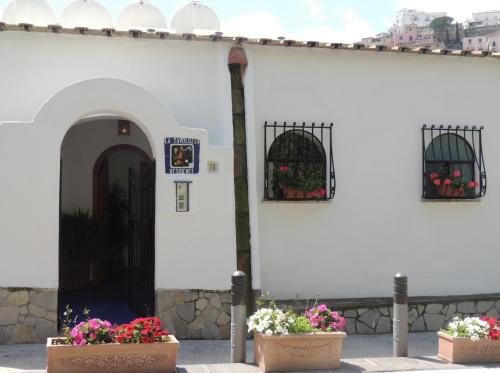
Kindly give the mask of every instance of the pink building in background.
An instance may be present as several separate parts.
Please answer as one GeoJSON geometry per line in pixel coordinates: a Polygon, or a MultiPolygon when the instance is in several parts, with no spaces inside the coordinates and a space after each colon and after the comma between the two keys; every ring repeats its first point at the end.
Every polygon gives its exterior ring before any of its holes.
{"type": "Polygon", "coordinates": [[[407,25],[399,26],[399,30],[394,33],[394,37],[392,42],[392,46],[421,45],[425,45],[434,43],[434,33],[430,27],[419,27],[415,24],[411,24],[407,25]]]}

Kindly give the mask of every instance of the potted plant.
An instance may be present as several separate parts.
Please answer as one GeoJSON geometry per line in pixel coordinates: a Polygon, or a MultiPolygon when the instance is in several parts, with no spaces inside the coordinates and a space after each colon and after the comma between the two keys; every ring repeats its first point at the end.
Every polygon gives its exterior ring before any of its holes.
{"type": "Polygon", "coordinates": [[[284,164],[274,169],[274,188],[273,186],[274,195],[279,199],[293,200],[302,199],[318,199],[322,198],[326,195],[325,182],[321,177],[315,166],[300,164],[294,164],[293,166],[289,164],[284,164]]]}
{"type": "Polygon", "coordinates": [[[429,178],[432,186],[435,188],[437,195],[445,197],[454,197],[473,196],[475,192],[476,188],[480,184],[475,181],[468,181],[462,176],[462,172],[458,169],[455,169],[451,174],[442,169],[438,169],[437,171],[434,171],[429,174],[429,178]]]}
{"type": "Polygon", "coordinates": [[[254,332],[254,361],[264,372],[319,369],[336,369],[340,367],[340,360],[343,342],[347,335],[342,330],[345,325],[345,319],[336,312],[331,310],[325,305],[316,306],[308,310],[303,314],[298,314],[290,310],[285,311],[276,307],[275,303],[271,302],[269,307],[259,308],[248,320],[248,330],[254,332]]]}
{"type": "Polygon", "coordinates": [[[493,317],[469,317],[462,319],[456,316],[448,325],[447,329],[438,332],[439,340],[439,350],[438,357],[451,363],[500,363],[500,321],[493,317]]]}
{"type": "Polygon", "coordinates": [[[48,338],[47,343],[48,364],[47,373],[53,373],[94,372],[99,371],[108,372],[146,373],[159,372],[176,372],[176,359],[179,343],[175,337],[168,335],[167,331],[162,329],[161,321],[157,317],[139,318],[128,324],[113,327],[108,321],[88,318],[84,321],[70,327],[68,321],[72,310],[67,307],[65,314],[66,318],[63,324],[64,337],[48,338]]]}

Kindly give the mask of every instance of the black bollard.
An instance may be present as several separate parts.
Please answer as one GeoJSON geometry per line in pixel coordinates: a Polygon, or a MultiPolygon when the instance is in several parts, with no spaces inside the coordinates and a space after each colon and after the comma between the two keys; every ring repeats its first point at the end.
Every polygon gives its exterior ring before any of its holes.
{"type": "Polygon", "coordinates": [[[408,357],[408,286],[407,275],[399,273],[394,276],[393,326],[393,357],[408,357]]]}
{"type": "Polygon", "coordinates": [[[246,313],[245,295],[246,293],[246,276],[244,272],[238,271],[232,275],[231,300],[231,363],[246,363],[246,342],[247,336],[246,313]]]}

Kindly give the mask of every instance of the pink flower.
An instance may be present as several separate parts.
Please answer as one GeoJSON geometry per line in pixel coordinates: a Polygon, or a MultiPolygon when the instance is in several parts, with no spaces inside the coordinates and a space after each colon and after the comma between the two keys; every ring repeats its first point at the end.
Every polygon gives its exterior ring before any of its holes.
{"type": "Polygon", "coordinates": [[[477,186],[475,181],[471,181],[467,184],[468,188],[475,188],[477,186]]]}
{"type": "Polygon", "coordinates": [[[446,185],[450,185],[452,184],[452,180],[448,178],[444,180],[444,184],[446,185]]]}
{"type": "Polygon", "coordinates": [[[431,180],[437,179],[439,176],[436,172],[432,172],[429,176],[431,180]]]}
{"type": "Polygon", "coordinates": [[[74,337],[74,341],[73,344],[76,345],[81,345],[82,340],[85,341],[84,345],[86,342],[84,338],[83,339],[83,334],[79,331],[77,331],[73,336],[74,329],[72,332],[72,336],[74,337]]]}
{"type": "Polygon", "coordinates": [[[288,166],[280,166],[279,169],[279,171],[283,172],[287,172],[289,170],[288,166]]]}
{"type": "Polygon", "coordinates": [[[83,339],[78,343],[79,346],[83,346],[88,342],[84,339],[83,339]]]}
{"type": "Polygon", "coordinates": [[[433,181],[436,186],[440,186],[441,184],[441,180],[437,179],[436,179],[433,181]]]}
{"type": "Polygon", "coordinates": [[[91,328],[95,330],[99,329],[100,325],[100,320],[96,319],[91,319],[90,321],[89,319],[89,324],[91,328]]]}
{"type": "Polygon", "coordinates": [[[461,171],[459,170],[455,170],[453,174],[453,176],[459,178],[457,177],[461,177],[461,171]]]}
{"type": "Polygon", "coordinates": [[[318,310],[319,312],[323,312],[327,310],[329,308],[324,304],[322,304],[318,306],[318,310]]]}

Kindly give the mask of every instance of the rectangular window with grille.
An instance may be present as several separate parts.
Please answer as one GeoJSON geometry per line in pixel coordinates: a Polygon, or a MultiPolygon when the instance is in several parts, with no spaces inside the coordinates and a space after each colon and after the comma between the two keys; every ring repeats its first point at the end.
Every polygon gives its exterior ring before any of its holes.
{"type": "Polygon", "coordinates": [[[284,200],[304,201],[311,200],[329,200],[333,198],[335,193],[335,177],[333,157],[333,141],[332,136],[333,124],[319,124],[266,122],[264,127],[265,131],[265,182],[264,199],[277,201],[284,200]]]}
{"type": "Polygon", "coordinates": [[[482,144],[482,135],[483,127],[437,126],[430,126],[424,125],[422,129],[423,175],[423,199],[439,200],[448,199],[475,199],[483,197],[486,192],[486,172],[482,144]]]}

